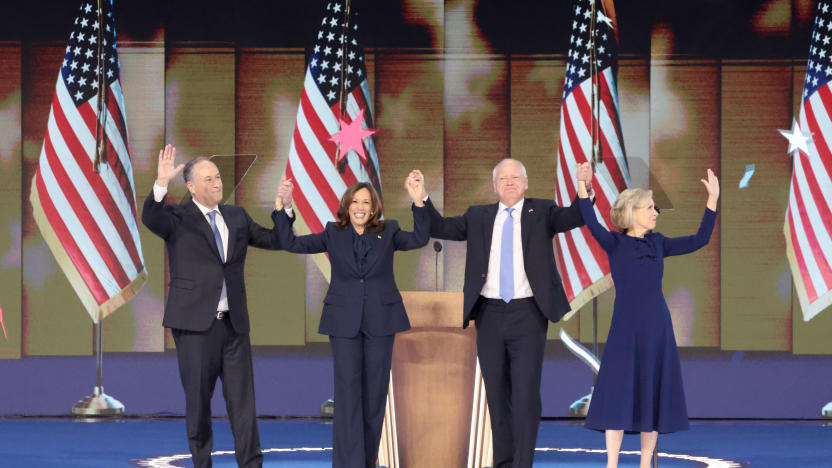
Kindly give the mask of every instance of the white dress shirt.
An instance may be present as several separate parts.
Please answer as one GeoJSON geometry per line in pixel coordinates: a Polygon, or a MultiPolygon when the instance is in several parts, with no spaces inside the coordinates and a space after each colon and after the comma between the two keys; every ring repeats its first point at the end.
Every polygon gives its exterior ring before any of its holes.
{"type": "MultiPolygon", "coordinates": [[[[223,247],[224,257],[227,264],[228,258],[228,241],[229,231],[227,226],[221,213],[216,206],[213,210],[199,203],[192,197],[192,201],[203,214],[205,220],[210,226],[211,220],[208,213],[216,209],[215,222],[219,231],[223,247]]],[[[157,203],[162,201],[167,192],[167,188],[158,186],[154,182],[153,192],[154,198],[157,203]]],[[[222,297],[219,302],[217,307],[217,311],[228,311],[229,309],[227,297],[222,297]]]]}
{"type": "MultiPolygon", "coordinates": [[[[485,284],[481,292],[482,296],[492,299],[500,299],[500,278],[502,233],[504,223],[508,214],[506,210],[507,206],[500,201],[494,225],[488,264],[488,271],[485,284]]],[[[524,199],[512,206],[513,232],[513,249],[514,299],[527,298],[533,295],[525,270],[522,248],[521,227],[521,218],[524,199]]]]}

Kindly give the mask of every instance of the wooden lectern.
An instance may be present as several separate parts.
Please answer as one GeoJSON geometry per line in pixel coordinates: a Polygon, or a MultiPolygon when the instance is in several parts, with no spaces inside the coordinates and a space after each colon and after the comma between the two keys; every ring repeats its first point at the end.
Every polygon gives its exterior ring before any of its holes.
{"type": "Polygon", "coordinates": [[[490,423],[484,389],[476,352],[476,331],[473,325],[466,329],[462,328],[463,294],[459,292],[401,292],[412,328],[408,331],[397,334],[394,345],[391,374],[378,465],[390,468],[414,468],[459,467],[478,468],[491,465],[492,456],[490,423]]]}

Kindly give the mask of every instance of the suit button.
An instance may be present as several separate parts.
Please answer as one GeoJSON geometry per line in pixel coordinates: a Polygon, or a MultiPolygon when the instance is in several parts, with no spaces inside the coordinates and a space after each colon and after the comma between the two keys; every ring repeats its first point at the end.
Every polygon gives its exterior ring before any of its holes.
{"type": "Polygon", "coordinates": [[[484,274],[481,274],[481,277],[484,278],[486,277],[486,274],[482,273],[484,274]]]}
{"type": "Polygon", "coordinates": [[[360,283],[364,283],[364,279],[360,279],[360,283]]]}

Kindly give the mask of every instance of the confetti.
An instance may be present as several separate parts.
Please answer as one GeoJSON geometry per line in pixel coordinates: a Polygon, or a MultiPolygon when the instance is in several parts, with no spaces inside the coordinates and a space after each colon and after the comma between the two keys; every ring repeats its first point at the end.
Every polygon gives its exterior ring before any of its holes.
{"type": "Polygon", "coordinates": [[[749,181],[754,173],[755,169],[755,164],[746,164],[746,170],[744,175],[739,183],[739,188],[742,189],[748,187],[749,181]]]}

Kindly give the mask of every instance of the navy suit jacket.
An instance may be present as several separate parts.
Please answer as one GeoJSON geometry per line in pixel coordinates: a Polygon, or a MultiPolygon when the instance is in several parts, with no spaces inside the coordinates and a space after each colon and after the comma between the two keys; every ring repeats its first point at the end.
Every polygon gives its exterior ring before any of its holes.
{"type": "Polygon", "coordinates": [[[387,220],[384,229],[377,233],[366,231],[364,235],[370,236],[372,247],[366,258],[363,273],[359,271],[355,258],[352,228],[339,230],[334,222],[328,222],[323,232],[302,236],[295,236],[289,224],[290,219],[283,209],[273,214],[282,244],[287,251],[298,253],[328,253],[331,266],[331,282],[325,298],[319,329],[319,333],[331,336],[355,337],[361,330],[363,316],[368,333],[373,336],[385,336],[408,330],[410,326],[400,293],[395,282],[393,267],[394,251],[399,250],[410,250],[424,247],[429,239],[429,218],[426,208],[413,205],[412,209],[414,218],[414,232],[402,231],[395,220],[387,220]]]}
{"type": "Polygon", "coordinates": [[[252,220],[243,208],[231,205],[217,206],[229,230],[226,262],[222,263],[210,223],[192,201],[181,205],[176,204],[166,205],[164,200],[156,203],[152,191],[145,201],[141,221],[155,234],[164,239],[169,259],[170,282],[163,323],[165,327],[194,331],[204,331],[210,328],[215,319],[223,281],[225,279],[231,323],[237,333],[248,333],[250,329],[244,280],[244,266],[248,245],[271,250],[279,250],[281,246],[275,229],[266,229],[252,220]]]}
{"type": "MultiPolygon", "coordinates": [[[[526,198],[521,211],[521,236],[525,270],[535,302],[542,313],[550,320],[556,322],[571,309],[554,262],[553,238],[556,233],[567,231],[585,225],[577,200],[569,207],[559,207],[553,200],[526,198]]],[[[465,268],[463,326],[467,327],[470,320],[474,318],[475,306],[486,281],[494,224],[499,204],[470,206],[463,216],[443,218],[428,199],[426,205],[430,214],[431,236],[435,238],[467,242],[466,261],[465,268]]]]}

